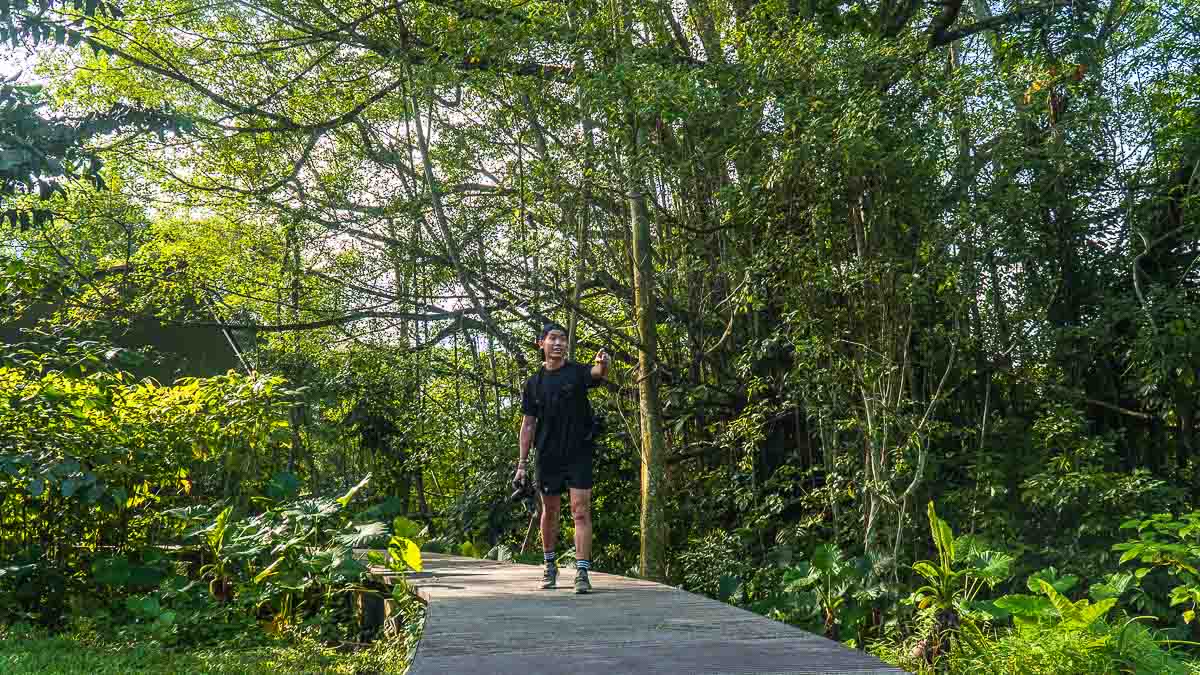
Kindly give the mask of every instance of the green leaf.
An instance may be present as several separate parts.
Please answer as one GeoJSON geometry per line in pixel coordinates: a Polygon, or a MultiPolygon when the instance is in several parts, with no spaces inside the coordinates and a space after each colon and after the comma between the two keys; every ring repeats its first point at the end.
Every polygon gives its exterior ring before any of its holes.
{"type": "Polygon", "coordinates": [[[108,586],[123,586],[129,582],[131,572],[129,561],[121,556],[97,559],[92,566],[92,575],[98,583],[108,586]]]}
{"type": "Polygon", "coordinates": [[[921,561],[913,565],[913,569],[934,585],[938,584],[941,578],[941,572],[928,561],[921,561]]]}
{"type": "Polygon", "coordinates": [[[381,537],[387,533],[387,527],[385,523],[379,522],[356,525],[354,531],[337,535],[335,539],[337,542],[352,548],[360,548],[367,544],[372,540],[381,537]]]}
{"type": "Polygon", "coordinates": [[[955,550],[953,533],[948,524],[937,516],[933,500],[928,503],[927,513],[935,545],[939,555],[939,565],[947,569],[955,557],[955,550]]]}
{"type": "Polygon", "coordinates": [[[1008,579],[1011,575],[1011,567],[1016,558],[1008,554],[996,551],[984,550],[976,552],[971,563],[974,568],[971,574],[985,581],[992,587],[999,583],[1008,579]]]}
{"type": "Polygon", "coordinates": [[[358,484],[353,487],[345,494],[336,500],[343,508],[347,507],[349,503],[353,498],[356,493],[368,484],[371,478],[371,474],[367,474],[358,484]]]}
{"type": "Polygon", "coordinates": [[[1019,633],[1030,633],[1038,631],[1040,628],[1040,624],[1038,619],[1014,615],[1013,618],[1014,626],[1019,633]]]}
{"type": "Polygon", "coordinates": [[[987,614],[994,620],[1003,620],[1012,616],[1012,612],[997,605],[995,601],[973,601],[969,606],[971,610],[982,612],[987,614]]]}
{"type": "Polygon", "coordinates": [[[1042,593],[1040,582],[1044,581],[1050,584],[1054,589],[1060,593],[1065,593],[1072,589],[1078,582],[1078,577],[1073,575],[1059,575],[1055,567],[1049,567],[1032,574],[1027,580],[1027,585],[1029,589],[1035,593],[1042,593]]]}
{"type": "Polygon", "coordinates": [[[223,509],[218,515],[213,525],[206,535],[206,540],[212,552],[220,552],[223,547],[225,538],[229,525],[229,521],[232,511],[232,505],[223,509]]]}
{"type": "Polygon", "coordinates": [[[741,579],[734,575],[724,574],[719,578],[718,591],[718,599],[723,602],[727,602],[734,594],[741,585],[741,579]]]}
{"type": "Polygon", "coordinates": [[[498,545],[489,550],[485,557],[490,560],[495,560],[499,562],[511,562],[513,558],[512,550],[506,545],[502,544],[498,544],[498,545]]]}
{"type": "Polygon", "coordinates": [[[126,599],[126,606],[131,612],[144,618],[156,618],[160,616],[162,612],[161,606],[157,598],[153,596],[145,596],[141,597],[130,597],[126,599]]]}
{"type": "Polygon", "coordinates": [[[389,547],[389,551],[392,555],[393,559],[397,559],[413,571],[419,572],[423,569],[423,565],[420,550],[416,543],[409,539],[402,537],[393,536],[389,547]]]}
{"type": "Polygon", "coordinates": [[[1049,600],[1062,618],[1066,619],[1072,616],[1075,612],[1075,606],[1065,597],[1056,590],[1050,583],[1043,579],[1037,579],[1036,581],[1041,591],[1049,600]]]}
{"type": "Polygon", "coordinates": [[[812,555],[812,566],[824,573],[828,574],[833,573],[835,567],[840,560],[842,555],[838,547],[832,544],[826,543],[817,546],[812,555]]]}
{"type": "Polygon", "coordinates": [[[785,592],[796,592],[809,587],[816,583],[820,578],[820,571],[816,569],[807,561],[801,561],[797,564],[786,569],[784,573],[785,592]]]}
{"type": "Polygon", "coordinates": [[[146,565],[130,566],[129,572],[128,585],[140,588],[150,588],[158,585],[165,576],[164,572],[157,568],[146,565]]]}
{"type": "MultiPolygon", "coordinates": [[[[1116,598],[1109,598],[1093,604],[1076,607],[1068,622],[1071,626],[1085,629],[1091,626],[1106,615],[1116,603],[1116,598]]],[[[1085,603],[1088,601],[1080,601],[1085,603]]]]}
{"type": "Polygon", "coordinates": [[[1105,582],[1098,584],[1094,584],[1088,588],[1088,592],[1093,601],[1097,601],[1112,598],[1118,598],[1136,584],[1134,573],[1114,573],[1107,576],[1105,582]]]}
{"type": "Polygon", "coordinates": [[[422,538],[424,530],[424,526],[412,520],[402,516],[397,516],[392,523],[392,533],[398,536],[414,540],[419,542],[422,538]]]}
{"type": "Polygon", "coordinates": [[[267,496],[277,501],[280,501],[293,498],[298,494],[301,484],[299,478],[291,472],[281,471],[272,476],[266,487],[267,496]]]}
{"type": "Polygon", "coordinates": [[[284,556],[277,559],[266,568],[253,577],[253,583],[260,584],[271,576],[275,574],[276,568],[280,566],[284,561],[284,556]]]}
{"type": "Polygon", "coordinates": [[[1120,558],[1118,564],[1123,564],[1138,557],[1141,554],[1142,548],[1141,546],[1131,546],[1120,558]]]}
{"type": "Polygon", "coordinates": [[[32,497],[39,497],[45,492],[45,481],[39,478],[29,482],[28,490],[32,497]]]}
{"type": "Polygon", "coordinates": [[[994,601],[995,606],[1015,616],[1041,618],[1050,616],[1053,610],[1053,606],[1048,599],[1044,597],[1021,594],[1010,594],[1000,597],[994,601]]]}

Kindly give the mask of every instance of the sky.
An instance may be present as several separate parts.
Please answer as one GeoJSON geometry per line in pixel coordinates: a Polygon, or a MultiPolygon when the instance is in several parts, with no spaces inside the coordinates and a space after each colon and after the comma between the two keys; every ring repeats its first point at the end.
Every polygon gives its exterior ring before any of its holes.
{"type": "Polygon", "coordinates": [[[29,50],[25,49],[9,51],[7,50],[0,51],[0,78],[6,79],[18,73],[25,71],[25,76],[23,79],[28,79],[32,74],[32,69],[35,59],[33,53],[29,50]]]}

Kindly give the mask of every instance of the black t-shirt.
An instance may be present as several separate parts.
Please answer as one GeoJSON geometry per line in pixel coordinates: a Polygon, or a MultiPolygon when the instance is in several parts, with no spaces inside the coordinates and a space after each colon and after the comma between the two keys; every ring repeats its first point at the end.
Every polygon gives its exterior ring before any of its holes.
{"type": "Polygon", "coordinates": [[[526,382],[522,397],[522,414],[537,418],[534,442],[540,463],[565,461],[591,450],[592,414],[586,391],[600,383],[593,380],[590,367],[574,362],[567,362],[554,371],[543,368],[526,382]]]}

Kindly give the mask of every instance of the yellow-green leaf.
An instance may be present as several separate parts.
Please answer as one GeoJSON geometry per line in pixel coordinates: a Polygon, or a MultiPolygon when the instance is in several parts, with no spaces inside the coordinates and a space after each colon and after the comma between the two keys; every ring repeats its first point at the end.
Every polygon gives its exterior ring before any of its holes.
{"type": "Polygon", "coordinates": [[[358,484],[353,487],[345,494],[336,500],[343,508],[347,506],[350,501],[358,491],[367,485],[371,478],[371,474],[367,474],[358,484]]]}
{"type": "Polygon", "coordinates": [[[401,561],[408,567],[414,571],[420,572],[423,568],[420,550],[416,543],[407,538],[394,536],[391,541],[390,551],[394,559],[398,554],[401,561]]]}
{"type": "Polygon", "coordinates": [[[930,563],[926,561],[921,561],[913,565],[913,569],[932,583],[937,584],[940,580],[940,576],[938,570],[930,563]]]}
{"type": "Polygon", "coordinates": [[[263,570],[253,578],[253,582],[257,584],[261,583],[272,575],[274,574],[276,568],[283,562],[284,558],[280,557],[269,566],[263,570]]]}

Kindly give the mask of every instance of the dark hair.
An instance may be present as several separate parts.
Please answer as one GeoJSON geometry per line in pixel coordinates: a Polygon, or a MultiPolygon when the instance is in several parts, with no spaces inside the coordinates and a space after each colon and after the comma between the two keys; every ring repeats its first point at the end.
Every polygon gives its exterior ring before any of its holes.
{"type": "Polygon", "coordinates": [[[538,338],[538,341],[544,340],[550,331],[558,330],[566,334],[568,331],[558,323],[550,321],[544,324],[538,338]]]}

